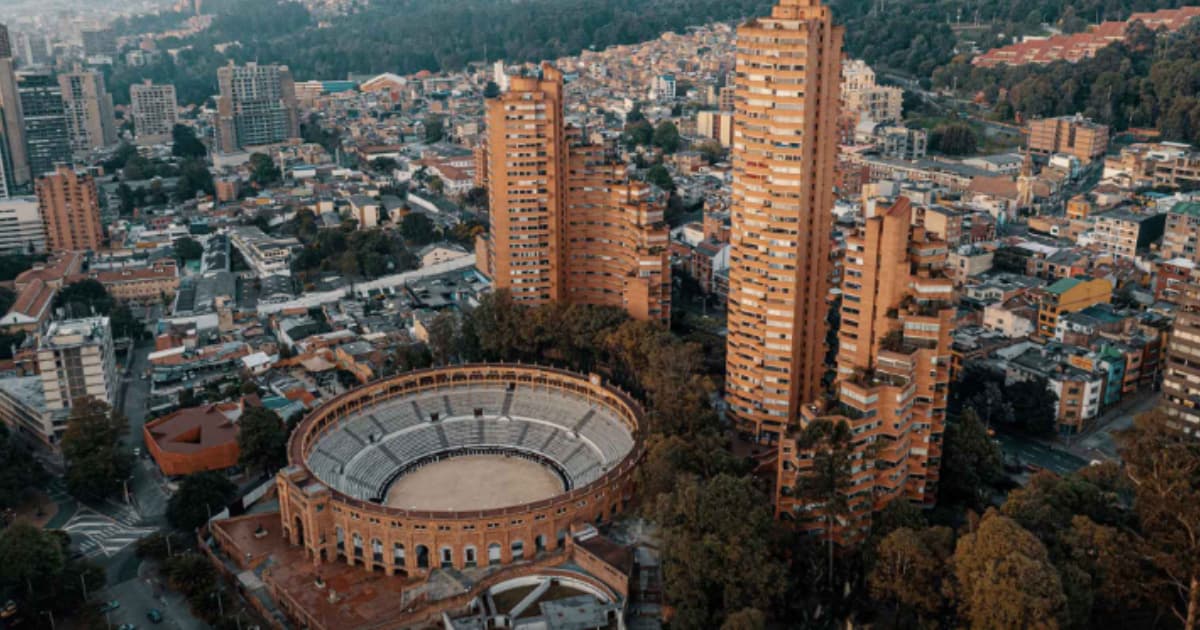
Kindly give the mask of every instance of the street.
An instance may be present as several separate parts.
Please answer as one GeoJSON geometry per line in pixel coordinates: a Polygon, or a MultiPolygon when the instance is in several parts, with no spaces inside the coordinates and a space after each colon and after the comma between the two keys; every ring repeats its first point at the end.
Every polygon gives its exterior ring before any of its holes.
{"type": "Polygon", "coordinates": [[[1015,460],[1022,465],[1033,465],[1063,475],[1069,474],[1095,461],[1119,461],[1113,434],[1130,426],[1134,417],[1152,408],[1158,402],[1158,394],[1151,392],[1132,397],[1105,412],[1085,431],[1078,435],[1054,440],[1041,440],[1020,435],[1000,434],[997,437],[1007,462],[1015,460]]]}

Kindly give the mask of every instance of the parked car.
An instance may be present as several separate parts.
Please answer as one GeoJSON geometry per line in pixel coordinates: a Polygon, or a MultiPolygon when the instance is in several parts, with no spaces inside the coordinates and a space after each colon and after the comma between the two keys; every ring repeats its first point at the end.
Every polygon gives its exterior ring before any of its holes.
{"type": "Polygon", "coordinates": [[[150,609],[146,614],[147,619],[152,623],[157,624],[163,622],[163,617],[162,612],[155,608],[156,609],[150,609]]]}

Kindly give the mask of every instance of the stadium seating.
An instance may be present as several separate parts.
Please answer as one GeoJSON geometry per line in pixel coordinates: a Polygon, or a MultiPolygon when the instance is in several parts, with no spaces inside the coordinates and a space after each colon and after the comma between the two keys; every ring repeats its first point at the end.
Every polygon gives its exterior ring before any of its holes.
{"type": "Polygon", "coordinates": [[[626,426],[607,409],[559,392],[533,388],[501,389],[463,386],[385,402],[360,411],[321,438],[308,457],[308,468],[319,478],[345,494],[363,500],[381,500],[399,472],[422,459],[463,448],[484,448],[535,453],[554,462],[575,488],[594,481],[631,451],[635,441],[626,426]]]}

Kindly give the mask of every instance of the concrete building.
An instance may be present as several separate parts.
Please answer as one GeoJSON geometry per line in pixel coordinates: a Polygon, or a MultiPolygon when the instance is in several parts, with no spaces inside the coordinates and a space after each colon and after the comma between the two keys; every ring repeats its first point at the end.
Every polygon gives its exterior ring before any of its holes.
{"type": "Polygon", "coordinates": [[[34,253],[46,251],[46,237],[37,199],[32,197],[20,197],[16,198],[0,198],[0,253],[34,253]]]}
{"type": "Polygon", "coordinates": [[[10,194],[16,189],[23,188],[31,182],[30,169],[24,131],[24,121],[21,112],[14,60],[10,57],[0,56],[0,130],[0,167],[4,172],[4,182],[6,194],[10,194]]]}
{"type": "Polygon", "coordinates": [[[564,125],[562,74],[546,63],[540,77],[511,77],[509,91],[487,101],[488,137],[488,172],[491,232],[477,244],[477,266],[500,289],[509,290],[515,300],[530,304],[564,301],[620,306],[639,319],[669,320],[670,279],[664,201],[650,197],[648,187],[630,180],[623,166],[611,164],[601,148],[569,142],[568,134],[579,135],[564,125]]]}
{"type": "Polygon", "coordinates": [[[98,72],[83,69],[77,66],[73,71],[58,75],[58,80],[63,99],[64,109],[67,119],[72,152],[85,152],[115,144],[117,139],[112,95],[107,92],[103,75],[98,72]]]}
{"type": "Polygon", "coordinates": [[[1182,258],[1200,264],[1200,254],[1197,249],[1200,239],[1200,203],[1192,202],[1182,202],[1174,205],[1167,214],[1162,246],[1162,257],[1166,259],[1182,258]]]}
{"type": "Polygon", "coordinates": [[[1027,146],[1032,153],[1044,155],[1065,154],[1074,156],[1084,163],[1088,163],[1096,159],[1102,158],[1107,151],[1109,138],[1109,128],[1105,125],[1099,124],[1078,115],[1034,120],[1029,123],[1027,146]]]}
{"type": "Polygon", "coordinates": [[[144,84],[130,86],[131,107],[137,144],[148,145],[166,143],[172,139],[172,131],[178,121],[176,89],[174,85],[154,84],[146,80],[144,84]]]}
{"type": "Polygon", "coordinates": [[[1125,208],[1120,208],[1115,210],[1094,215],[1094,223],[1090,238],[1105,252],[1123,258],[1134,258],[1141,252],[1147,251],[1151,245],[1163,237],[1167,216],[1162,214],[1138,213],[1125,208]]]}
{"type": "Polygon", "coordinates": [[[114,402],[119,379],[116,367],[110,323],[107,316],[52,322],[43,334],[39,335],[37,346],[37,359],[44,392],[46,408],[51,411],[71,408],[78,398],[87,397],[110,404],[114,402]]]}
{"type": "Polygon", "coordinates": [[[889,122],[899,122],[902,118],[903,92],[901,88],[889,86],[879,86],[876,82],[875,72],[863,60],[850,60],[842,66],[842,79],[840,91],[845,112],[854,114],[863,119],[867,119],[876,123],[889,122]]]}
{"type": "Polygon", "coordinates": [[[59,166],[55,171],[38,178],[35,186],[39,209],[45,230],[47,250],[52,251],[96,251],[101,250],[104,236],[100,214],[99,197],[95,181],[90,175],[65,166],[59,166]]]}
{"type": "Polygon", "coordinates": [[[217,145],[221,152],[234,153],[245,147],[276,144],[299,136],[298,102],[295,95],[294,82],[287,66],[248,64],[244,66],[229,65],[218,69],[219,96],[217,106],[217,145]]]}
{"type": "Polygon", "coordinates": [[[860,541],[869,534],[872,515],[897,499],[928,507],[936,501],[942,438],[946,417],[952,335],[956,317],[952,281],[943,275],[947,249],[944,242],[929,237],[921,227],[911,227],[911,204],[902,196],[889,208],[871,218],[847,242],[837,357],[836,400],[828,406],[817,400],[803,407],[800,430],[779,442],[776,516],[845,543],[860,541]],[[802,437],[812,424],[822,421],[845,422],[850,430],[854,462],[847,500],[848,509],[830,531],[822,507],[793,493],[799,478],[811,471],[813,456],[802,437]]]}
{"type": "Polygon", "coordinates": [[[27,149],[27,156],[31,177],[35,179],[55,170],[57,165],[71,162],[71,151],[70,134],[61,86],[49,71],[25,71],[17,73],[17,89],[24,126],[23,132],[27,149]]]}
{"type": "Polygon", "coordinates": [[[1044,339],[1051,339],[1055,337],[1060,316],[1081,310],[1092,305],[1111,302],[1113,287],[1109,280],[1080,277],[1061,279],[1046,287],[1035,292],[1038,300],[1038,312],[1037,335],[1044,339]]]}
{"type": "Polygon", "coordinates": [[[293,252],[303,245],[294,237],[276,238],[268,235],[256,226],[238,226],[231,229],[230,238],[231,245],[239,250],[248,264],[260,278],[276,274],[290,275],[290,261],[293,252]]]}
{"type": "Polygon", "coordinates": [[[726,402],[739,431],[768,440],[776,439],[799,416],[800,405],[817,399],[822,389],[831,267],[833,187],[837,145],[838,89],[843,28],[834,26],[830,9],[812,0],[780,0],[769,17],[754,19],[739,27],[734,131],[726,384],[726,402]]]}
{"type": "Polygon", "coordinates": [[[696,122],[698,136],[705,138],[717,140],[722,147],[731,147],[733,143],[733,113],[725,111],[699,111],[696,122]]]}
{"type": "Polygon", "coordinates": [[[1200,285],[1192,282],[1180,285],[1180,294],[1176,297],[1180,306],[1171,329],[1166,348],[1166,362],[1162,385],[1162,409],[1177,429],[1192,436],[1200,435],[1200,379],[1200,285]]]}

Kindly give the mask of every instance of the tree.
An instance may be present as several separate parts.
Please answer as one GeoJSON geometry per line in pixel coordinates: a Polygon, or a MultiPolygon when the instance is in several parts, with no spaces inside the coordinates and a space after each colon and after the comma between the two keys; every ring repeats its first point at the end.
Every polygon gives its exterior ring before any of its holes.
{"type": "Polygon", "coordinates": [[[425,117],[424,122],[424,143],[431,144],[442,141],[445,137],[445,118],[439,115],[430,114],[425,117]]]}
{"type": "Polygon", "coordinates": [[[1057,395],[1049,388],[1045,378],[1039,377],[1025,381],[1017,381],[1005,389],[1005,397],[1011,402],[1015,419],[1019,428],[1029,434],[1043,436],[1053,434],[1057,423],[1056,415],[1057,395]]]}
{"type": "MultiPolygon", "coordinates": [[[[819,419],[807,425],[797,440],[797,448],[813,453],[810,467],[797,477],[797,484],[793,491],[795,495],[806,500],[809,505],[817,504],[815,517],[824,521],[824,535],[828,544],[829,575],[832,580],[835,537],[835,520],[846,515],[850,511],[849,494],[851,479],[851,430],[845,421],[834,422],[827,419],[819,419]]],[[[814,514],[800,514],[798,518],[813,518],[814,514]]]]}
{"type": "Polygon", "coordinates": [[[196,198],[198,194],[211,195],[215,193],[215,183],[211,172],[205,163],[201,158],[189,158],[184,161],[181,167],[176,192],[176,199],[182,203],[196,198]]]}
{"type": "Polygon", "coordinates": [[[207,471],[189,475],[183,479],[178,490],[169,500],[166,514],[168,522],[175,528],[185,531],[192,531],[207,522],[211,515],[221,511],[236,496],[237,486],[220,473],[211,471],[207,471]]]}
{"type": "Polygon", "coordinates": [[[767,610],[782,593],[783,564],[771,545],[774,524],[768,502],[754,486],[752,478],[720,474],[706,482],[689,475],[681,477],[675,492],[658,496],[654,510],[655,520],[660,527],[662,574],[666,598],[677,610],[672,622],[672,628],[710,628],[719,624],[725,615],[748,608],[767,610]]]}
{"type": "Polygon", "coordinates": [[[437,239],[435,223],[424,214],[417,212],[410,212],[401,219],[400,229],[401,235],[409,242],[414,245],[426,245],[437,239]]]}
{"type": "Polygon", "coordinates": [[[624,141],[626,146],[631,149],[640,146],[646,146],[652,143],[655,129],[650,123],[643,118],[638,120],[628,122],[624,130],[624,141]]]}
{"type": "Polygon", "coordinates": [[[493,81],[489,80],[486,84],[483,93],[483,97],[486,99],[494,98],[500,96],[500,87],[493,81]]]}
{"type": "Polygon", "coordinates": [[[766,615],[760,610],[752,608],[746,608],[729,615],[721,626],[721,630],[764,630],[766,627],[766,615]]]}
{"type": "Polygon", "coordinates": [[[973,408],[967,408],[958,421],[948,421],[945,432],[941,474],[938,488],[940,504],[960,504],[977,511],[987,505],[991,492],[991,486],[1003,478],[1003,462],[1001,450],[990,437],[973,408]]]}
{"type": "Polygon", "coordinates": [[[0,595],[9,596],[27,611],[50,611],[75,614],[84,606],[84,583],[88,589],[97,590],[104,588],[106,572],[86,560],[69,560],[68,555],[69,538],[64,532],[43,530],[24,522],[17,522],[0,532],[0,566],[5,567],[0,573],[0,595]]]}
{"type": "Polygon", "coordinates": [[[679,149],[682,141],[678,129],[675,124],[669,121],[661,121],[655,128],[653,134],[653,144],[664,152],[669,154],[674,153],[679,149]]]}
{"type": "Polygon", "coordinates": [[[183,158],[203,158],[207,156],[207,149],[204,144],[200,141],[191,127],[177,124],[172,128],[172,151],[173,155],[183,158]]]}
{"type": "Polygon", "coordinates": [[[1132,427],[1119,436],[1120,453],[1134,493],[1134,506],[1141,534],[1143,555],[1150,560],[1156,570],[1156,582],[1173,593],[1169,608],[1187,630],[1194,630],[1200,622],[1200,441],[1183,431],[1161,410],[1137,416],[1132,427]]]}
{"type": "Polygon", "coordinates": [[[712,165],[722,161],[727,157],[728,152],[717,140],[705,140],[695,147],[697,149],[708,164],[712,165]]]}
{"type": "Polygon", "coordinates": [[[460,344],[461,336],[459,317],[452,311],[445,310],[438,313],[430,324],[429,337],[429,345],[436,365],[447,365],[454,357],[460,344]]]}
{"type": "Polygon", "coordinates": [[[204,250],[203,246],[195,240],[189,237],[183,237],[175,240],[173,245],[176,256],[180,261],[198,260],[202,257],[204,250]]]}
{"type": "Polygon", "coordinates": [[[949,155],[966,155],[976,152],[977,142],[975,133],[969,125],[964,123],[951,123],[935,127],[930,134],[929,143],[930,149],[949,155]]]}
{"type": "Polygon", "coordinates": [[[116,494],[129,477],[133,464],[131,456],[120,449],[119,437],[127,430],[127,419],[104,402],[88,397],[73,400],[65,432],[61,444],[66,466],[66,483],[68,491],[75,496],[103,499],[116,494]]]}
{"type": "Polygon", "coordinates": [[[1059,574],[1050,562],[1046,549],[1038,539],[1011,519],[989,509],[976,528],[959,539],[952,560],[960,611],[973,630],[1006,630],[1012,628],[1060,628],[1067,604],[1059,574]]]}
{"type": "Polygon", "coordinates": [[[249,166],[251,173],[250,178],[251,182],[260,187],[264,188],[276,183],[282,179],[282,174],[270,156],[260,153],[253,153],[249,159],[249,166]]]}
{"type": "Polygon", "coordinates": [[[954,532],[946,527],[915,529],[905,528],[895,530],[882,539],[875,554],[875,562],[868,579],[871,596],[875,599],[893,606],[903,615],[914,615],[920,625],[943,614],[949,604],[945,594],[945,586],[950,578],[949,561],[954,551],[954,532]]]}
{"type": "Polygon", "coordinates": [[[113,309],[115,302],[106,289],[99,281],[90,278],[64,286],[55,297],[54,308],[63,308],[69,317],[84,317],[94,315],[108,315],[113,309]]]}
{"type": "Polygon", "coordinates": [[[47,473],[27,449],[18,443],[17,438],[10,434],[7,426],[0,424],[0,510],[16,507],[25,499],[30,491],[40,487],[48,478],[47,473]]]}
{"type": "Polygon", "coordinates": [[[238,442],[239,452],[239,463],[249,469],[256,469],[268,474],[286,465],[287,460],[286,447],[288,437],[283,422],[275,412],[262,407],[247,407],[239,420],[238,442]]]}
{"type": "Polygon", "coordinates": [[[675,191],[676,187],[672,177],[666,167],[661,164],[656,164],[645,171],[645,181],[669,193],[675,191]]]}

